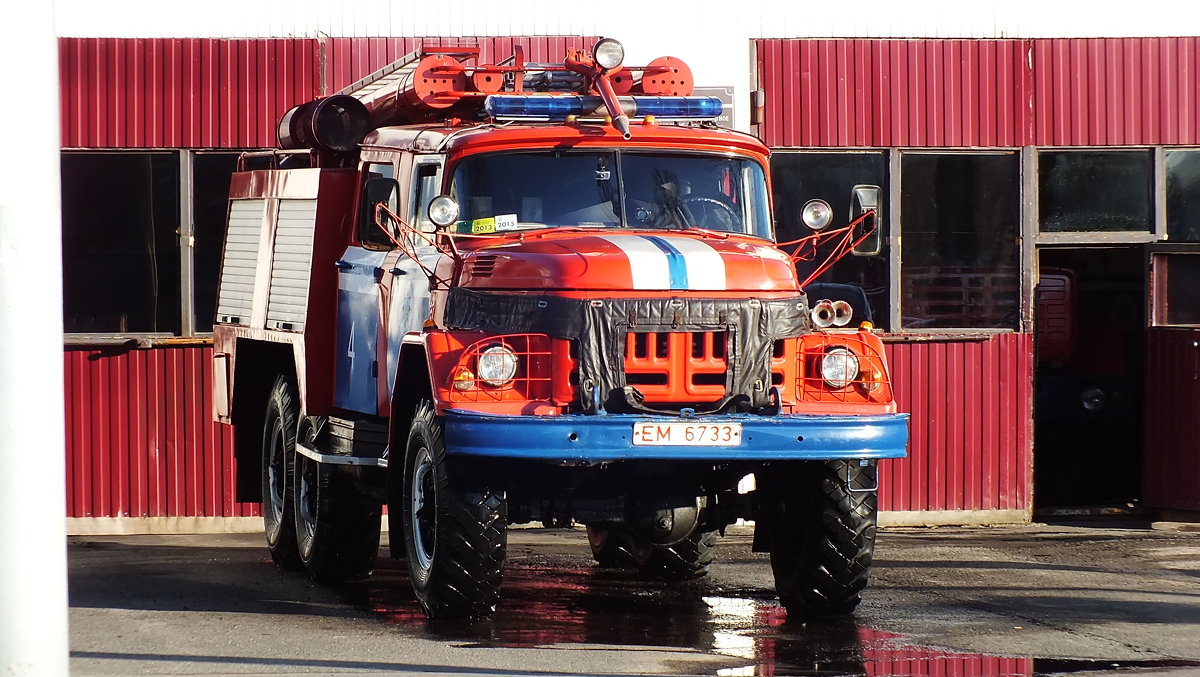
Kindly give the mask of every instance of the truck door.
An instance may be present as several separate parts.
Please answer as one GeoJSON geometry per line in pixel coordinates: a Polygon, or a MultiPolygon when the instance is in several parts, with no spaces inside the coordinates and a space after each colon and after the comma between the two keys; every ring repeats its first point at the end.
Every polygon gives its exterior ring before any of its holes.
{"type": "MultiPolygon", "coordinates": [[[[370,414],[379,413],[379,378],[381,370],[380,347],[387,344],[380,340],[383,312],[381,283],[384,279],[384,262],[391,248],[383,234],[377,235],[368,230],[374,222],[359,214],[359,244],[348,247],[338,263],[337,358],[335,367],[336,381],[335,406],[348,410],[370,414]]],[[[394,178],[396,169],[390,163],[367,164],[364,174],[368,177],[379,176],[394,178]]],[[[391,208],[395,209],[396,196],[393,191],[389,201],[391,208]]]]}
{"type": "Polygon", "coordinates": [[[1200,511],[1200,427],[1195,423],[1200,411],[1200,244],[1162,244],[1149,246],[1149,322],[1146,345],[1146,452],[1144,470],[1144,488],[1147,507],[1170,511],[1200,511]]]}

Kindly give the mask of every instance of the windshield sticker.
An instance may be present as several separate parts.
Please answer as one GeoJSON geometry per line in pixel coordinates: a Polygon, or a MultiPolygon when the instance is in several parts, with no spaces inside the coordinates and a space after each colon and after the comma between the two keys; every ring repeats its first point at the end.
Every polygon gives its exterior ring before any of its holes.
{"type": "Polygon", "coordinates": [[[518,226],[517,214],[507,214],[467,221],[460,221],[456,223],[456,232],[463,234],[487,234],[502,231],[516,230],[518,226]]]}

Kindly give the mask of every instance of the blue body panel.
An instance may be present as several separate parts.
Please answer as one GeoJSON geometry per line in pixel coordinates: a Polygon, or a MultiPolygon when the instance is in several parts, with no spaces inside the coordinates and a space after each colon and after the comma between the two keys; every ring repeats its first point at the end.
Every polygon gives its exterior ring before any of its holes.
{"type": "Polygon", "coordinates": [[[338,263],[337,354],[335,368],[335,405],[344,409],[371,414],[376,413],[378,406],[378,357],[380,301],[380,266],[386,253],[350,247],[338,263]]]}
{"type": "Polygon", "coordinates": [[[909,414],[836,416],[824,415],[792,415],[760,416],[744,414],[698,417],[694,419],[646,415],[595,415],[517,416],[483,414],[461,410],[446,411],[445,441],[448,453],[495,457],[538,459],[565,462],[597,462],[646,459],[749,460],[811,460],[900,458],[906,455],[909,414]],[[634,423],[647,421],[659,422],[742,423],[742,443],[736,446],[636,446],[631,443],[634,423]]]}

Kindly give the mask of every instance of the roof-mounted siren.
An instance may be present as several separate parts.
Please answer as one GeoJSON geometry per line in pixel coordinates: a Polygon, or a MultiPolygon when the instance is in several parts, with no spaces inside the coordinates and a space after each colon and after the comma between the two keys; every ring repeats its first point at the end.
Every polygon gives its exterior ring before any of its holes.
{"type": "Polygon", "coordinates": [[[355,151],[369,130],[370,116],[362,103],[352,96],[336,95],[306,102],[289,110],[280,120],[277,131],[278,141],[282,149],[300,149],[309,148],[331,153],[341,153],[355,151]]]}

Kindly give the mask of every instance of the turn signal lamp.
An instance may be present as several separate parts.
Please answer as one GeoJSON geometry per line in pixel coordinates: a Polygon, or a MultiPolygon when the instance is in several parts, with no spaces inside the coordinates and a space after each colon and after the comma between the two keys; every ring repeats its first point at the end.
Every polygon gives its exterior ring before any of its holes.
{"type": "MultiPolygon", "coordinates": [[[[488,116],[498,120],[551,121],[566,121],[570,116],[589,117],[602,117],[608,114],[602,97],[577,95],[558,96],[550,95],[505,95],[489,95],[485,100],[484,108],[488,116]]],[[[715,97],[667,97],[634,96],[617,98],[628,118],[653,116],[657,118],[679,120],[714,120],[721,115],[722,107],[720,99],[715,97]]]]}
{"type": "Polygon", "coordinates": [[[464,367],[454,372],[452,380],[455,388],[460,391],[465,391],[474,387],[476,378],[474,373],[464,367]]]}

